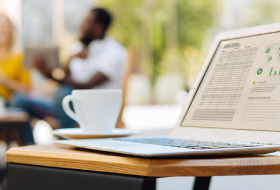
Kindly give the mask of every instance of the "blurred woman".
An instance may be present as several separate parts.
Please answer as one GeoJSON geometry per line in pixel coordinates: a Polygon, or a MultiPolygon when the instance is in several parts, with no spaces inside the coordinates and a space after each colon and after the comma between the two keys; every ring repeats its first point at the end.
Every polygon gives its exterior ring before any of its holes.
{"type": "MultiPolygon", "coordinates": [[[[9,101],[13,99],[12,94],[25,94],[29,92],[30,88],[29,83],[30,85],[30,78],[28,72],[24,68],[22,63],[23,59],[22,53],[14,51],[14,43],[15,37],[14,32],[13,25],[7,16],[0,13],[0,102],[6,101],[9,106],[9,101]]],[[[25,145],[34,143],[32,132],[30,125],[26,125],[25,127],[21,127],[19,133],[21,138],[21,142],[25,145]]],[[[3,133],[0,132],[0,141],[3,133]]]]}
{"type": "Polygon", "coordinates": [[[26,93],[29,91],[30,78],[26,70],[23,68],[22,61],[23,58],[22,53],[16,52],[13,47],[14,45],[14,38],[15,40],[13,26],[11,22],[8,17],[0,13],[0,96],[6,100],[10,100],[9,99],[13,92],[17,92],[26,93]]]}

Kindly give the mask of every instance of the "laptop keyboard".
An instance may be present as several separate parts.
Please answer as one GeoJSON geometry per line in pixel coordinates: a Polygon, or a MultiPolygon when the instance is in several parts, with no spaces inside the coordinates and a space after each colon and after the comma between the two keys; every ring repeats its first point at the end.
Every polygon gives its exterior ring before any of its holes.
{"type": "Polygon", "coordinates": [[[235,143],[218,142],[214,141],[205,141],[191,140],[181,139],[161,138],[114,138],[114,140],[130,142],[157,145],[175,147],[193,149],[212,149],[231,148],[252,147],[257,147],[267,145],[274,145],[271,143],[263,144],[255,142],[243,144],[235,143]]]}

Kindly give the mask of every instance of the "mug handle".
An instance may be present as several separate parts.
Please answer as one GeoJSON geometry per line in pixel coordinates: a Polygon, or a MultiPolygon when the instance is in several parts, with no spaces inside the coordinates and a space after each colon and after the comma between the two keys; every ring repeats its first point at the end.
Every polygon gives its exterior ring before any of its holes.
{"type": "Polygon", "coordinates": [[[62,102],[63,109],[67,115],[73,119],[80,124],[80,121],[78,117],[75,112],[74,113],[70,107],[69,103],[72,101],[74,104],[74,102],[78,103],[77,97],[76,99],[75,97],[71,95],[66,95],[68,96],[65,96],[62,102]]]}

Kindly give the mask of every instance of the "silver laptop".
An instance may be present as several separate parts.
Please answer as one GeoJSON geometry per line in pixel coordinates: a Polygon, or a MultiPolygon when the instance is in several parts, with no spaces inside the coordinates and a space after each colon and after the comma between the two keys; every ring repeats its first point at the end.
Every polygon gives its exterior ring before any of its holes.
{"type": "Polygon", "coordinates": [[[146,157],[189,156],[241,155],[248,154],[268,153],[280,150],[280,23],[254,27],[224,32],[217,35],[202,66],[197,78],[190,92],[188,99],[174,128],[171,135],[166,137],[134,137],[103,139],[73,140],[68,140],[56,141],[55,144],[60,144],[89,149],[146,157]]]}

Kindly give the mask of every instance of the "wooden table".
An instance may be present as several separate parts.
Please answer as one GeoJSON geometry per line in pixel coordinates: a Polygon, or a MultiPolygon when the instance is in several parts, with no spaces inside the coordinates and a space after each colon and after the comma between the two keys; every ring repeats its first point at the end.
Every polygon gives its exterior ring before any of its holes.
{"type": "MultiPolygon", "coordinates": [[[[12,135],[12,133],[17,131],[21,128],[25,126],[29,119],[29,118],[28,114],[22,111],[15,110],[11,109],[12,110],[8,110],[3,113],[0,113],[0,132],[1,140],[4,140],[8,143],[13,140],[15,140],[16,139],[11,139],[12,135]]],[[[20,139],[20,134],[16,134],[17,142],[20,144],[18,145],[22,145],[20,139]]]]}
{"type": "Polygon", "coordinates": [[[3,113],[0,113],[0,128],[1,132],[0,133],[3,133],[1,137],[1,139],[2,141],[4,137],[6,141],[8,143],[9,143],[11,139],[10,133],[14,131],[19,130],[20,128],[25,126],[29,119],[29,118],[28,114],[22,111],[11,110],[3,113]],[[5,135],[5,137],[2,136],[5,135]]]}
{"type": "MultiPolygon", "coordinates": [[[[0,116],[0,127],[1,133],[4,133],[6,142],[8,143],[12,140],[11,137],[11,133],[14,131],[16,131],[25,126],[29,119],[29,118],[28,114],[22,111],[6,111],[5,113],[1,113],[0,116]]],[[[1,136],[1,140],[3,140],[3,136],[1,136]]],[[[2,135],[4,134],[0,134],[2,135]]],[[[18,137],[19,139],[19,136],[18,137]]]]}
{"type": "Polygon", "coordinates": [[[208,189],[210,184],[211,176],[257,175],[276,174],[280,174],[280,156],[274,155],[262,155],[235,157],[180,158],[144,158],[94,151],[89,151],[81,149],[74,149],[60,145],[47,145],[45,146],[32,146],[13,148],[7,151],[6,156],[6,161],[9,162],[8,181],[8,190],[14,190],[18,189],[25,190],[33,190],[38,189],[43,190],[51,189],[55,190],[62,189],[73,190],[77,188],[81,190],[93,188],[96,190],[127,189],[155,190],[155,179],[162,177],[189,176],[196,176],[195,183],[193,189],[198,190],[208,189]]]}

